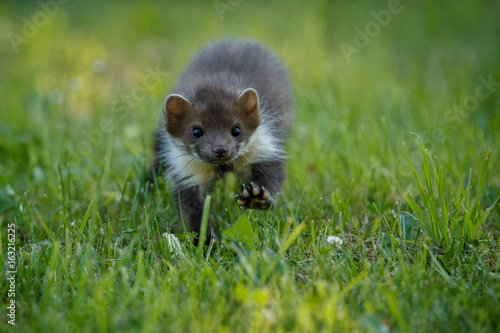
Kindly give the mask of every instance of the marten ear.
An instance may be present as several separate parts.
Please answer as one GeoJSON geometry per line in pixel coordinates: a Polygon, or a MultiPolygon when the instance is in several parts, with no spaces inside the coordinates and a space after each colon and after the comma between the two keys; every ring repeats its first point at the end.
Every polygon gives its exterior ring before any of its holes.
{"type": "Polygon", "coordinates": [[[245,114],[250,115],[254,113],[258,113],[258,96],[257,92],[253,89],[251,88],[247,88],[240,94],[236,101],[236,102],[245,114]]]}
{"type": "Polygon", "coordinates": [[[182,125],[185,118],[190,113],[192,105],[187,99],[180,95],[176,94],[172,94],[167,97],[165,102],[164,111],[166,122],[166,128],[168,132],[174,136],[178,136],[182,130],[183,126],[182,125]]]}
{"type": "Polygon", "coordinates": [[[247,88],[240,94],[236,101],[236,105],[239,107],[243,114],[243,116],[246,120],[247,124],[254,129],[260,124],[259,106],[258,95],[256,91],[251,88],[247,88]]]}

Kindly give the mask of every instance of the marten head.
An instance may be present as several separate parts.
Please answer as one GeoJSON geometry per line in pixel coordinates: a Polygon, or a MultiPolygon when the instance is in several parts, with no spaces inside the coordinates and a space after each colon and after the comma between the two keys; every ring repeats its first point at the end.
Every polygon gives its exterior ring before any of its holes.
{"type": "Polygon", "coordinates": [[[220,165],[228,163],[237,158],[248,143],[252,135],[260,124],[260,117],[258,95],[254,89],[249,88],[242,91],[239,95],[232,95],[219,90],[201,89],[189,100],[183,96],[176,94],[172,94],[167,97],[164,108],[166,124],[166,129],[170,136],[182,143],[187,151],[205,163],[220,165]]]}

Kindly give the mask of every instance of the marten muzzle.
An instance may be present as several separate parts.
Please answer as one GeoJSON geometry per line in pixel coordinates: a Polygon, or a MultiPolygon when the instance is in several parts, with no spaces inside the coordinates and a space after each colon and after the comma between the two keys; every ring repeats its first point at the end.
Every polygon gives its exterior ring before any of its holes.
{"type": "Polygon", "coordinates": [[[213,150],[214,153],[217,158],[221,159],[226,156],[227,156],[228,152],[228,151],[227,147],[220,146],[218,147],[214,147],[213,150]]]}

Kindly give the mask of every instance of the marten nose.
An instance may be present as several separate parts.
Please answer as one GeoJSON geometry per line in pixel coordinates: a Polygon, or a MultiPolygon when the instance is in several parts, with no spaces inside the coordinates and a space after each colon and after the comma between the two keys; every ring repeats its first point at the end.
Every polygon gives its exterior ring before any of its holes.
{"type": "Polygon", "coordinates": [[[227,155],[228,149],[225,147],[215,147],[214,146],[213,151],[216,156],[216,157],[221,158],[227,155]]]}

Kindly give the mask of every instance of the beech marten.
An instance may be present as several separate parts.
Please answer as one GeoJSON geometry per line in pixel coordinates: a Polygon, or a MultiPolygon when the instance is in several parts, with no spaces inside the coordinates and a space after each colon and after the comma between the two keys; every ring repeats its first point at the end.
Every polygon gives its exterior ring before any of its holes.
{"type": "MultiPolygon", "coordinates": [[[[204,200],[216,181],[227,172],[233,172],[245,179],[241,192],[235,196],[240,209],[269,209],[285,178],[285,153],[283,145],[291,121],[291,94],[286,72],[278,59],[264,47],[254,42],[227,39],[206,45],[194,58],[163,105],[163,113],[154,140],[154,159],[148,173],[160,172],[173,182],[173,197],[188,230],[199,234],[204,200]]],[[[207,244],[212,236],[211,221],[208,222],[207,244]]]]}

